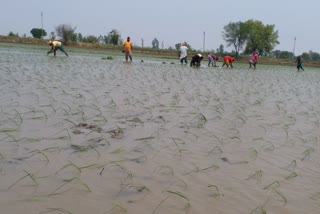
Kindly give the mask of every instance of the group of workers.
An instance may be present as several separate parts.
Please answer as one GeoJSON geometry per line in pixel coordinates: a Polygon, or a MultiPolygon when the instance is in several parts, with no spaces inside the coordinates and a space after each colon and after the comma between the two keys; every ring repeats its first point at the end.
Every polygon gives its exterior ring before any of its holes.
{"type": "MultiPolygon", "coordinates": [[[[62,42],[58,41],[53,41],[49,40],[47,44],[51,46],[51,48],[47,53],[48,55],[52,53],[56,56],[56,52],[57,50],[61,50],[66,56],[68,56],[67,52],[64,50],[64,46],[62,42]]],[[[130,37],[127,37],[127,39],[123,44],[123,49],[122,51],[125,55],[125,59],[127,63],[130,58],[131,63],[132,61],[132,42],[130,41],[130,37]]],[[[187,59],[187,52],[188,48],[186,42],[182,42],[180,47],[179,54],[180,61],[181,65],[184,63],[188,64],[187,59]]],[[[196,54],[192,56],[190,64],[191,67],[200,67],[203,56],[200,54],[196,54]]],[[[230,65],[232,69],[235,58],[228,55],[227,55],[223,57],[223,62],[222,67],[226,66],[228,69],[230,65]]],[[[253,51],[252,56],[252,57],[249,61],[249,68],[252,68],[256,69],[256,64],[257,66],[259,56],[258,55],[256,51],[253,51]]],[[[209,53],[211,54],[208,54],[208,66],[218,67],[216,64],[219,58],[215,55],[213,53],[209,53]]],[[[299,71],[301,70],[300,69],[304,71],[301,55],[296,58],[296,66],[298,70],[299,71]]]]}
{"type": "MultiPolygon", "coordinates": [[[[183,42],[181,45],[179,52],[179,54],[181,65],[183,65],[184,61],[187,65],[187,50],[188,50],[186,42],[183,42]]],[[[202,59],[203,61],[203,56],[200,54],[196,54],[192,56],[190,64],[191,67],[200,67],[201,63],[202,59]]],[[[227,55],[223,57],[223,63],[222,67],[226,66],[228,69],[229,67],[233,68],[234,59],[235,58],[228,55],[227,55]]],[[[215,63],[219,60],[218,56],[217,56],[212,53],[208,54],[208,66],[218,67],[215,63]]],[[[249,62],[249,68],[253,67],[256,68],[256,65],[258,61],[258,55],[254,50],[252,57],[252,58],[249,62]]]]}

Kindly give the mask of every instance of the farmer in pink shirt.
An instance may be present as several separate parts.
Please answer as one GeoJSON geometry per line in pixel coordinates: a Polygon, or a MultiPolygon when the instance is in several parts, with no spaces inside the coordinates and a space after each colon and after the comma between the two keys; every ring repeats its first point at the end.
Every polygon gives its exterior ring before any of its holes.
{"type": "Polygon", "coordinates": [[[209,60],[208,65],[209,67],[212,63],[212,66],[217,67],[216,65],[216,61],[218,61],[218,57],[212,53],[208,55],[208,62],[209,60]]]}
{"type": "Polygon", "coordinates": [[[256,66],[256,65],[258,61],[258,53],[257,55],[256,51],[253,51],[252,57],[250,61],[249,59],[249,65],[250,67],[249,68],[253,67],[251,66],[253,65],[255,70],[256,66]]]}

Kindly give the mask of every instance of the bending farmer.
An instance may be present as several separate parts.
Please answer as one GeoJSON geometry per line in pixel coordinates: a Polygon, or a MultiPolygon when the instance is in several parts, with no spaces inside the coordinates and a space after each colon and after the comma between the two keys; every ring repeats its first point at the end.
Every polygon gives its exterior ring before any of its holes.
{"type": "Polygon", "coordinates": [[[47,56],[48,55],[52,53],[54,53],[54,56],[56,56],[56,52],[58,49],[62,51],[67,57],[69,55],[65,52],[64,48],[64,45],[59,41],[53,41],[49,40],[47,43],[51,46],[51,50],[47,52],[47,56]]]}

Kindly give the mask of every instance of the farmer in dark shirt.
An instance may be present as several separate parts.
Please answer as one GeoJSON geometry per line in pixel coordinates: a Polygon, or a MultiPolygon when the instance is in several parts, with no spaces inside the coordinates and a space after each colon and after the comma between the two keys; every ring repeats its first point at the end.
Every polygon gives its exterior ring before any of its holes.
{"type": "Polygon", "coordinates": [[[297,56],[295,63],[296,61],[297,64],[297,68],[299,72],[300,70],[300,69],[304,71],[303,67],[302,60],[301,56],[297,56]]]}
{"type": "Polygon", "coordinates": [[[201,61],[203,58],[204,57],[200,54],[197,54],[193,56],[190,63],[190,67],[200,67],[201,63],[201,61]]]}

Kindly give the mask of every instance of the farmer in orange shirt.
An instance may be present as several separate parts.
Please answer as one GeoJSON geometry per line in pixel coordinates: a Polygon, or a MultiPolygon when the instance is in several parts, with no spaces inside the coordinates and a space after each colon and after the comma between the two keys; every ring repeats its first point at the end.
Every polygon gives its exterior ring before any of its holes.
{"type": "Polygon", "coordinates": [[[225,64],[227,67],[228,68],[230,64],[230,67],[233,68],[233,66],[234,58],[230,56],[229,57],[228,55],[224,57],[223,60],[224,61],[222,66],[223,68],[225,64]]]}
{"type": "Polygon", "coordinates": [[[130,41],[130,37],[127,37],[127,39],[123,44],[123,51],[125,54],[126,63],[128,60],[128,56],[130,59],[132,63],[132,53],[131,55],[132,47],[132,42],[130,41]]]}

